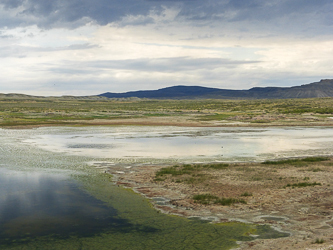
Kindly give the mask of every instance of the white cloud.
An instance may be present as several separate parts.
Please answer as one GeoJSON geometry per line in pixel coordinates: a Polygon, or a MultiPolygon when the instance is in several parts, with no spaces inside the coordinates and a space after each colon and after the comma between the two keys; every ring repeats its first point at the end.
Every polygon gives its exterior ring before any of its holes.
{"type": "Polygon", "coordinates": [[[179,84],[238,89],[246,89],[256,86],[289,86],[308,83],[325,78],[332,78],[333,52],[331,46],[333,39],[333,20],[330,12],[333,8],[333,2],[325,0],[316,2],[295,0],[291,3],[287,0],[265,1],[216,0],[206,1],[149,1],[137,0],[115,1],[112,6],[108,0],[98,0],[97,2],[72,0],[66,1],[56,0],[51,3],[33,0],[19,1],[0,1],[0,66],[4,72],[0,75],[0,92],[16,92],[46,95],[77,94],[97,94],[105,92],[119,92],[142,89],[155,89],[179,84]]]}

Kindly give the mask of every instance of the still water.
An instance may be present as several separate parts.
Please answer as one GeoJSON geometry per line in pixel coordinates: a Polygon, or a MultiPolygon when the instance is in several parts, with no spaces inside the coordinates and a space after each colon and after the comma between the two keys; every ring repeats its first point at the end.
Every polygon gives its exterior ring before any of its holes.
{"type": "Polygon", "coordinates": [[[236,246],[236,241],[252,240],[251,234],[257,234],[262,238],[286,237],[288,234],[278,232],[266,226],[237,223],[214,225],[201,220],[194,220],[161,214],[152,208],[147,200],[127,189],[123,189],[113,185],[110,176],[91,167],[90,162],[103,162],[110,167],[114,164],[132,165],[150,163],[165,163],[197,161],[224,161],[261,160],[285,157],[316,155],[331,155],[332,149],[333,128],[278,128],[260,129],[238,128],[234,129],[220,128],[135,127],[119,127],[71,127],[43,128],[27,130],[0,130],[0,249],[228,249],[236,246]]]}
{"type": "Polygon", "coordinates": [[[99,200],[90,195],[78,188],[78,183],[59,171],[53,173],[38,171],[29,172],[9,170],[1,167],[0,172],[0,188],[1,192],[0,201],[0,243],[9,243],[13,241],[29,241],[36,237],[45,236],[52,234],[59,238],[68,237],[68,235],[83,235],[88,236],[92,235],[98,231],[102,231],[108,228],[112,228],[123,229],[131,226],[126,220],[118,218],[116,210],[107,206],[99,200]]]}
{"type": "Polygon", "coordinates": [[[242,161],[246,160],[259,161],[270,159],[288,157],[296,157],[323,154],[331,154],[333,147],[333,128],[327,128],[212,128],[193,128],[120,126],[118,127],[101,127],[54,129],[50,134],[48,129],[41,129],[40,134],[26,140],[24,142],[46,150],[74,155],[89,156],[97,158],[109,159],[115,163],[136,161],[140,162],[155,161],[167,162],[178,161],[182,162],[207,161],[242,161]]]}

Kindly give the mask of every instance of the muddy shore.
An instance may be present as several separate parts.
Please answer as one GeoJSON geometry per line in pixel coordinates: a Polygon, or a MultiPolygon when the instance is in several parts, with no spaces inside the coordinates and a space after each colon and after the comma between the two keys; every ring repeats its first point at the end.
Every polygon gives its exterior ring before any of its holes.
{"type": "Polygon", "coordinates": [[[239,244],[239,249],[333,249],[333,172],[332,168],[333,158],[328,161],[301,166],[268,166],[257,163],[245,163],[231,164],[224,170],[203,171],[209,180],[193,184],[175,182],[170,178],[163,181],[155,181],[155,172],[166,166],[142,166],[126,169],[119,167],[119,169],[109,168],[108,172],[114,176],[115,183],[122,186],[131,188],[142,195],[150,199],[155,208],[169,214],[175,214],[187,217],[196,216],[204,218],[209,218],[215,222],[238,221],[251,223],[268,224],[279,230],[290,233],[290,237],[275,239],[260,239],[239,244]],[[194,202],[192,198],[194,194],[210,193],[225,197],[238,197],[246,191],[252,195],[244,198],[247,204],[236,204],[229,206],[224,206],[212,204],[206,205],[194,202]],[[321,185],[297,188],[285,187],[289,182],[296,183],[304,180],[310,180],[321,185]],[[254,180],[258,173],[262,173],[262,178],[254,180]]]}

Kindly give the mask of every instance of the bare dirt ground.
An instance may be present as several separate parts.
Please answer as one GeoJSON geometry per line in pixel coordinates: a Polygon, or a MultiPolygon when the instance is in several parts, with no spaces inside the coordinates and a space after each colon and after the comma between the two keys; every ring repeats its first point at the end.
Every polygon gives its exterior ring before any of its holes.
{"type": "Polygon", "coordinates": [[[333,158],[322,162],[273,165],[269,165],[257,163],[245,163],[231,164],[223,169],[201,169],[189,175],[175,176],[167,175],[157,182],[155,174],[164,166],[143,166],[126,169],[122,168],[109,170],[109,173],[113,174],[117,184],[131,188],[151,199],[156,208],[166,213],[176,214],[186,216],[215,217],[215,222],[236,221],[243,221],[253,223],[268,224],[280,230],[291,233],[291,237],[274,239],[260,239],[240,244],[239,249],[319,249],[333,249],[333,158]],[[198,203],[193,200],[193,195],[198,194],[209,194],[221,197],[243,198],[247,204],[238,203],[230,206],[211,204],[206,205],[198,203]],[[291,186],[303,182],[318,184],[304,187],[291,186]],[[168,201],[163,205],[163,199],[168,201]]]}
{"type": "Polygon", "coordinates": [[[232,117],[226,120],[200,120],[198,116],[193,114],[182,114],[184,115],[174,116],[150,117],[144,117],[125,119],[119,118],[110,120],[96,119],[89,121],[74,121],[68,122],[68,124],[94,125],[131,125],[154,126],[175,126],[198,127],[233,127],[237,126],[242,127],[256,127],[289,126],[333,126],[333,119],[318,119],[311,115],[286,116],[276,115],[262,115],[249,118],[241,116],[232,117]]]}

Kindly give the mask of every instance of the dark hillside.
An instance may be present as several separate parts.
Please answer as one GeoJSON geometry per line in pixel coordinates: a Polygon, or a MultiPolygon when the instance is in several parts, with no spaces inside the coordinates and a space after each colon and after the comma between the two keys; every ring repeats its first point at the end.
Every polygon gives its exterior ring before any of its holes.
{"type": "Polygon", "coordinates": [[[123,93],[111,93],[109,92],[99,95],[100,96],[111,98],[120,98],[135,97],[142,98],[165,99],[193,99],[197,98],[204,99],[210,98],[231,99],[274,99],[297,98],[308,98],[329,97],[333,97],[333,79],[325,79],[318,82],[292,87],[255,87],[248,90],[235,90],[211,88],[196,86],[176,86],[164,88],[156,90],[140,91],[135,91],[123,93]]]}

